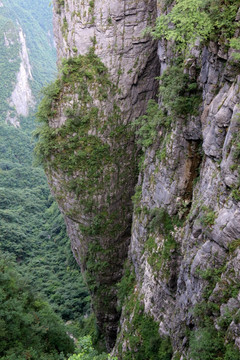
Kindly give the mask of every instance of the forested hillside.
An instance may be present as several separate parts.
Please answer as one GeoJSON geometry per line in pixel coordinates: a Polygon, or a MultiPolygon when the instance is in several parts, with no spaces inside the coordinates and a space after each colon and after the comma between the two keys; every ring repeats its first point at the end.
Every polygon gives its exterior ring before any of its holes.
{"type": "MultiPolygon", "coordinates": [[[[50,6],[50,2],[46,0],[39,1],[33,0],[3,0],[3,7],[1,7],[1,13],[0,18],[1,24],[1,56],[9,49],[14,53],[10,54],[12,61],[19,53],[16,48],[20,46],[15,41],[14,46],[7,47],[3,40],[9,36],[9,34],[18,32],[20,26],[21,27],[25,35],[33,78],[31,86],[35,96],[38,96],[39,92],[43,85],[50,81],[56,73],[56,59],[53,36],[52,25],[52,9],[50,6]]],[[[10,86],[7,83],[11,76],[14,80],[15,75],[7,63],[4,59],[1,59],[1,66],[5,66],[8,71],[3,72],[1,67],[1,74],[6,77],[5,83],[6,87],[10,86]]],[[[19,67],[15,66],[15,70],[17,71],[19,67]]],[[[11,41],[9,45],[13,45],[11,41]]],[[[16,34],[14,39],[16,40],[16,34]]],[[[1,96],[3,95],[1,91],[1,96]]]]}
{"type": "Polygon", "coordinates": [[[16,259],[24,273],[29,270],[29,280],[34,284],[34,288],[44,293],[53,305],[61,314],[65,320],[73,319],[86,312],[88,304],[88,295],[81,279],[79,270],[75,266],[66,234],[65,225],[57,207],[50,194],[42,168],[32,166],[33,158],[33,142],[29,133],[30,124],[27,128],[27,123],[33,122],[34,118],[22,119],[22,127],[17,129],[10,125],[1,124],[0,143],[0,189],[1,213],[0,222],[1,227],[0,242],[1,250],[15,255],[16,259]]]}
{"type": "Polygon", "coordinates": [[[17,266],[12,263],[11,259],[1,254],[0,263],[0,295],[1,299],[0,306],[0,353],[1,359],[10,360],[23,360],[27,359],[38,360],[57,360],[64,359],[66,355],[73,352],[74,346],[73,341],[67,336],[65,326],[58,316],[52,310],[49,305],[36,295],[27,282],[26,278],[19,276],[17,266]]]}
{"type": "MultiPolygon", "coordinates": [[[[49,335],[47,331],[41,335],[36,327],[43,328],[52,322],[52,331],[56,331],[52,336],[61,336],[56,332],[60,321],[53,312],[53,308],[65,322],[70,320],[77,324],[83,320],[83,316],[90,312],[90,301],[79,270],[73,258],[63,219],[51,194],[42,168],[35,164],[33,152],[36,107],[41,97],[40,89],[56,76],[56,55],[52,32],[52,11],[48,0],[4,0],[0,9],[0,72],[1,76],[0,93],[0,222],[1,296],[2,304],[0,308],[1,325],[0,346],[0,358],[13,359],[22,359],[22,351],[31,353],[31,359],[48,359],[47,354],[51,352],[53,360],[62,350],[65,354],[73,352],[73,345],[60,349],[55,341],[49,340],[52,345],[46,351],[43,338],[49,335]],[[27,99],[27,115],[22,113],[18,103],[27,99]],[[31,350],[24,342],[33,330],[31,350]],[[33,321],[33,312],[39,316],[39,312],[44,314],[37,324],[33,321]],[[10,302],[5,302],[4,298],[9,298],[17,307],[12,314],[13,306],[10,302]],[[21,337],[22,344],[18,349],[16,344],[21,337]],[[7,326],[10,318],[13,323],[11,329],[7,326]],[[23,323],[22,332],[15,331],[23,323]],[[9,319],[5,318],[7,311],[9,315],[9,319]],[[12,339],[8,332],[14,333],[12,339]],[[17,321],[15,312],[19,313],[17,321]],[[52,309],[46,302],[50,302],[52,309]],[[22,288],[22,283],[27,285],[22,288]],[[22,97],[18,98],[20,92],[22,97]]],[[[65,341],[69,342],[62,326],[60,325],[65,341]]]]}

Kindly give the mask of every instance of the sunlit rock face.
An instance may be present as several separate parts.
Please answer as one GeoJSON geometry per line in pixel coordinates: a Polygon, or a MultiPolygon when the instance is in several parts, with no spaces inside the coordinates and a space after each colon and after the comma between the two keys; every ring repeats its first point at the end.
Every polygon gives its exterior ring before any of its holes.
{"type": "MultiPolygon", "coordinates": [[[[34,101],[33,96],[30,85],[30,81],[33,80],[29,58],[28,54],[28,50],[26,44],[25,36],[21,28],[19,30],[20,54],[20,58],[21,60],[19,72],[17,74],[17,79],[15,87],[10,99],[9,104],[10,106],[15,108],[17,115],[21,115],[25,117],[29,116],[29,109],[34,106],[35,102],[34,101]]],[[[10,122],[10,116],[9,119],[10,122]]],[[[7,37],[6,40],[7,42],[7,37]]]]}
{"type": "MultiPolygon", "coordinates": [[[[13,80],[9,84],[5,82],[5,88],[2,92],[3,96],[8,93],[8,97],[3,100],[8,103],[8,109],[6,112],[5,118],[6,122],[16,127],[20,127],[20,116],[27,117],[29,114],[30,109],[34,107],[35,103],[31,88],[31,81],[33,80],[30,62],[29,59],[29,51],[26,45],[25,35],[18,22],[14,22],[11,20],[7,21],[4,17],[6,23],[5,27],[1,35],[3,40],[3,54],[5,67],[9,67],[8,71],[13,80]],[[10,87],[10,93],[8,92],[10,87]]],[[[4,73],[3,75],[9,81],[8,75],[4,73]]],[[[4,104],[1,105],[4,109],[4,104]]]]}
{"type": "Polygon", "coordinates": [[[99,327],[105,336],[108,348],[112,348],[116,337],[119,315],[117,308],[116,285],[122,275],[122,267],[127,256],[130,236],[132,213],[132,197],[137,178],[137,148],[134,142],[134,136],[130,123],[144,113],[148,100],[156,96],[157,86],[155,78],[159,72],[159,64],[157,56],[157,43],[148,37],[143,37],[142,32],[145,27],[154,23],[156,16],[156,1],[98,1],[82,2],[69,0],[64,2],[54,1],[54,29],[60,68],[62,58],[67,58],[67,64],[60,79],[60,89],[52,104],[55,116],[50,116],[48,121],[49,127],[55,131],[57,146],[62,144],[62,150],[53,149],[44,163],[51,188],[65,217],[74,255],[81,267],[91,292],[93,300],[93,305],[99,327]],[[73,142],[72,151],[68,145],[73,142]],[[73,163],[66,163],[71,158],[73,163]]]}

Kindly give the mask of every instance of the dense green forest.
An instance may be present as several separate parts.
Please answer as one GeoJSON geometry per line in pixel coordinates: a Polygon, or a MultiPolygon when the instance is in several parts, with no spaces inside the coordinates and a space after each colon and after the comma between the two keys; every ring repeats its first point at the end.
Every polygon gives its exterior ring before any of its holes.
{"type": "Polygon", "coordinates": [[[8,125],[0,124],[0,200],[1,204],[0,217],[1,232],[0,237],[0,247],[3,252],[14,254],[22,272],[29,271],[29,278],[35,289],[45,294],[57,312],[59,312],[65,320],[72,320],[87,312],[89,307],[89,297],[81,278],[80,272],[73,259],[63,220],[55,202],[50,194],[45,176],[41,168],[32,166],[33,158],[33,142],[28,132],[31,127],[26,125],[33,122],[33,118],[22,119],[22,126],[20,130],[8,125]]]}
{"type": "Polygon", "coordinates": [[[0,263],[0,296],[1,300],[0,305],[0,353],[1,359],[12,360],[36,359],[46,360],[51,360],[64,359],[66,355],[73,352],[74,346],[73,341],[67,336],[64,324],[60,319],[53,311],[47,303],[37,296],[32,290],[32,286],[28,285],[25,278],[19,275],[17,267],[10,258],[1,254],[0,263]]]}
{"type": "Polygon", "coordinates": [[[6,113],[11,107],[8,100],[13,90],[20,64],[19,25],[24,31],[33,77],[30,85],[37,104],[40,98],[40,88],[56,76],[56,53],[53,42],[51,18],[52,10],[49,6],[49,1],[25,0],[4,0],[0,16],[0,72],[1,76],[0,95],[0,259],[1,294],[0,317],[1,321],[0,350],[0,358],[9,360],[36,359],[64,359],[73,352],[73,344],[66,332],[64,323],[70,323],[68,329],[78,337],[83,323],[90,322],[93,334],[95,330],[94,321],[91,315],[86,321],[86,317],[90,312],[90,298],[72,254],[63,219],[49,190],[46,178],[42,169],[34,164],[33,150],[34,146],[33,132],[35,128],[35,108],[27,119],[19,115],[20,128],[16,128],[6,123],[6,113]],[[6,36],[11,45],[6,47],[6,36]]]}

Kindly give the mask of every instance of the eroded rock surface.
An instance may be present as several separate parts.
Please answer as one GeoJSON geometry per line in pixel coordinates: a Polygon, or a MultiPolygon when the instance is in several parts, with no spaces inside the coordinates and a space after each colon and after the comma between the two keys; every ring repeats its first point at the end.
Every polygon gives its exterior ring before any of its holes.
{"type": "Polygon", "coordinates": [[[132,211],[131,197],[134,192],[137,170],[137,149],[134,143],[133,131],[129,125],[134,119],[144,113],[148,100],[156,95],[157,85],[155,78],[159,71],[159,64],[157,56],[157,43],[150,38],[142,36],[142,31],[146,26],[154,23],[156,16],[156,0],[123,2],[118,0],[107,2],[99,0],[84,2],[66,0],[63,5],[54,0],[54,22],[59,64],[62,58],[68,59],[58,84],[59,88],[51,104],[55,114],[49,118],[50,130],[58,144],[48,155],[45,164],[50,185],[64,215],[71,240],[74,255],[81,267],[90,289],[99,327],[106,336],[108,348],[112,347],[115,340],[119,313],[116,309],[116,283],[121,279],[123,263],[127,256],[130,234],[132,211]]]}
{"type": "MultiPolygon", "coordinates": [[[[175,118],[167,132],[160,129],[156,142],[146,150],[144,162],[138,181],[139,198],[135,207],[130,248],[130,257],[135,269],[137,280],[135,287],[136,296],[143,301],[145,312],[154,317],[159,326],[159,332],[163,338],[170,337],[176,359],[187,356],[189,344],[189,337],[186,333],[198,329],[200,321],[196,314],[196,309],[204,309],[200,317],[207,313],[209,317],[215,317],[215,327],[224,314],[225,308],[235,320],[240,303],[238,263],[240,230],[239,159],[236,149],[239,136],[240,97],[239,93],[240,79],[232,58],[220,46],[210,42],[208,47],[192,49],[192,57],[186,60],[185,72],[195,77],[202,94],[198,115],[175,118]],[[173,221],[173,228],[166,234],[162,228],[163,224],[173,221]],[[221,312],[205,310],[212,306],[217,308],[221,304],[221,312]],[[176,216],[182,218],[182,224],[174,223],[176,216]],[[197,75],[196,66],[200,66],[200,71],[197,75]]],[[[135,315],[135,309],[129,317],[129,310],[124,310],[115,351],[124,360],[124,354],[134,351],[127,335],[130,331],[133,336],[138,336],[130,327],[135,315]]],[[[158,51],[162,74],[170,63],[169,44],[160,42],[158,51]]],[[[228,341],[233,342],[239,349],[239,324],[234,320],[227,329],[228,341]]]]}
{"type": "MultiPolygon", "coordinates": [[[[19,36],[20,54],[19,52],[20,60],[20,68],[16,76],[16,83],[13,91],[9,100],[9,104],[12,109],[8,111],[6,121],[16,127],[20,127],[19,117],[20,115],[26,117],[29,115],[29,111],[35,104],[35,103],[30,85],[30,81],[33,80],[29,58],[28,54],[28,50],[26,44],[25,36],[22,29],[19,27],[19,36]]],[[[7,34],[4,34],[5,46],[8,47],[14,45],[7,37],[7,34]]]]}
{"type": "Polygon", "coordinates": [[[54,0],[54,19],[59,65],[62,69],[59,78],[50,92],[50,104],[44,117],[47,128],[41,148],[50,185],[66,221],[74,255],[81,267],[91,292],[98,325],[106,337],[109,350],[114,345],[119,317],[116,286],[123,274],[123,264],[129,251],[130,268],[124,272],[130,277],[125,281],[125,299],[114,353],[121,359],[132,358],[143,350],[145,338],[149,344],[147,325],[160,335],[159,349],[175,359],[182,359],[189,355],[189,343],[203,331],[216,331],[225,320],[224,316],[230,312],[233,320],[226,325],[226,341],[239,347],[239,264],[240,213],[239,174],[239,86],[240,82],[238,65],[233,61],[232,50],[210,40],[207,46],[198,44],[187,53],[182,71],[172,67],[172,80],[166,84],[183,81],[182,90],[192,108],[187,110],[181,97],[181,111],[173,113],[164,105],[164,95],[160,95],[159,104],[162,109],[161,120],[153,131],[155,138],[145,149],[144,160],[137,179],[137,154],[139,148],[134,141],[133,131],[129,124],[145,112],[148,100],[156,97],[156,75],[164,75],[172,65],[172,42],[161,41],[157,49],[155,41],[142,36],[142,30],[155,22],[157,7],[156,1],[96,1],[54,0]],[[202,323],[205,311],[213,323],[210,330],[202,323]],[[134,212],[131,200],[137,182],[134,199],[134,212]],[[61,58],[68,59],[61,65],[61,58]]]}

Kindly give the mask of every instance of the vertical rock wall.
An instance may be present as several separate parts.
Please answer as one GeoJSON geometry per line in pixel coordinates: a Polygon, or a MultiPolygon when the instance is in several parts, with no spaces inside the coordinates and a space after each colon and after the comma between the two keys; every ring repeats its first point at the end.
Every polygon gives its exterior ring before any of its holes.
{"type": "Polygon", "coordinates": [[[109,349],[113,346],[115,340],[119,315],[116,309],[116,284],[121,278],[123,264],[126,258],[129,244],[132,213],[131,195],[133,195],[137,172],[137,153],[132,129],[129,125],[135,118],[144,113],[148,100],[156,95],[157,87],[155,78],[159,71],[159,63],[157,57],[156,42],[147,37],[142,36],[143,29],[148,25],[153,25],[156,18],[156,1],[124,1],[116,0],[109,2],[97,0],[93,1],[54,0],[54,27],[60,68],[62,58],[67,58],[61,74],[55,85],[55,92],[51,99],[47,123],[49,138],[44,140],[48,148],[44,161],[47,174],[51,188],[65,217],[74,255],[80,265],[93,297],[93,305],[101,331],[105,334],[109,349]]]}
{"type": "Polygon", "coordinates": [[[232,57],[232,50],[219,43],[209,42],[208,46],[195,46],[184,60],[184,72],[188,80],[171,63],[173,55],[170,43],[161,42],[157,50],[155,41],[141,35],[143,29],[154,24],[156,16],[156,1],[94,1],[54,0],[55,35],[61,72],[59,78],[49,93],[45,133],[42,148],[45,166],[51,188],[65,217],[75,257],[81,266],[91,292],[99,327],[106,336],[108,347],[112,347],[115,341],[118,320],[116,283],[121,279],[123,264],[129,249],[129,257],[137,280],[130,276],[121,286],[125,289],[125,304],[123,308],[115,351],[119,358],[141,359],[151,350],[151,331],[159,333],[162,340],[158,341],[159,359],[162,355],[176,359],[183,359],[196,341],[207,334],[216,335],[216,329],[225,329],[224,342],[240,347],[239,311],[239,240],[240,236],[239,183],[239,67],[232,57]],[[137,149],[130,123],[145,112],[148,100],[154,98],[157,92],[156,75],[167,73],[169,66],[172,70],[168,73],[173,85],[184,83],[183,92],[193,109],[186,111],[185,101],[181,105],[181,111],[173,116],[164,107],[164,96],[160,97],[161,119],[154,130],[154,140],[146,149],[138,180],[132,226],[132,197],[137,179],[137,149]],[[203,321],[205,312],[212,323],[207,325],[203,321]],[[61,65],[61,58],[68,59],[61,65]],[[230,311],[231,317],[225,321],[230,311]]]}
{"type": "MultiPolygon", "coordinates": [[[[154,318],[159,325],[159,332],[162,338],[170,338],[173,348],[173,359],[184,359],[195,340],[194,336],[198,336],[198,343],[201,343],[202,330],[209,331],[204,321],[205,315],[215,324],[215,331],[223,331],[225,336],[225,344],[235,344],[240,350],[240,327],[238,318],[240,301],[239,272],[240,205],[239,188],[239,137],[240,117],[239,66],[232,56],[232,50],[227,51],[222,44],[212,42],[206,47],[194,47],[185,60],[185,73],[196,81],[201,92],[201,103],[197,114],[174,117],[167,130],[160,126],[154,143],[146,151],[143,165],[138,180],[138,198],[135,206],[130,247],[130,258],[135,270],[137,280],[134,290],[135,295],[144,305],[145,312],[154,318]],[[227,314],[231,314],[229,322],[224,329],[218,325],[226,319],[227,314]]],[[[133,342],[129,341],[130,335],[141,338],[133,327],[136,308],[136,302],[130,314],[128,304],[123,311],[117,342],[115,349],[120,358],[125,358],[125,354],[134,353],[133,342]]],[[[171,45],[161,41],[158,51],[162,73],[171,63],[171,45]]],[[[126,305],[131,298],[127,297],[126,305]]],[[[206,351],[210,354],[210,346],[206,351]]]]}
{"type": "MultiPolygon", "coordinates": [[[[26,44],[25,35],[20,27],[19,32],[19,42],[21,46],[20,56],[21,60],[20,68],[17,77],[17,82],[10,98],[9,105],[15,109],[17,114],[26,117],[29,115],[29,108],[33,107],[35,103],[32,92],[30,86],[29,81],[33,80],[29,58],[28,54],[28,50],[26,44]]],[[[7,121],[14,123],[13,119],[11,117],[9,112],[7,117],[7,121]]],[[[18,120],[15,124],[15,126],[20,126],[18,120]]]]}

